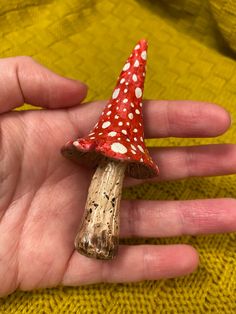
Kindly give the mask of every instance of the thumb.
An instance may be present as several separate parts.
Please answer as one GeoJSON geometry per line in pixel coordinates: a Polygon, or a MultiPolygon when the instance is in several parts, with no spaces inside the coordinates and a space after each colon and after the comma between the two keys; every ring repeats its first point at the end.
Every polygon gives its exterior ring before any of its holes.
{"type": "Polygon", "coordinates": [[[16,57],[12,58],[0,59],[0,113],[9,111],[26,103],[47,108],[57,108],[70,107],[78,104],[86,97],[87,91],[87,86],[84,84],[78,81],[62,77],[56,74],[39,64],[29,57],[16,57]]]}

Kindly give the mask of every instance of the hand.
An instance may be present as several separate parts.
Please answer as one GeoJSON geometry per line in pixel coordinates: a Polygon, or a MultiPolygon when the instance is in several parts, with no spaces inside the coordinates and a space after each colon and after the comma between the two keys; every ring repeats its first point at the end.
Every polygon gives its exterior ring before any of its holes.
{"type": "MultiPolygon", "coordinates": [[[[198,255],[193,247],[186,245],[152,245],[120,246],[118,257],[111,261],[102,261],[90,259],[75,252],[73,243],[84,208],[87,190],[92,171],[79,166],[61,156],[60,150],[66,141],[86,134],[96,122],[105,102],[80,104],[86,94],[86,87],[82,83],[64,78],[54,74],[26,56],[0,60],[0,113],[1,139],[0,154],[1,162],[0,179],[1,183],[0,202],[0,295],[6,295],[17,289],[27,290],[43,287],[52,287],[60,284],[67,285],[77,285],[101,282],[120,282],[173,277],[188,274],[196,269],[198,262],[198,255]],[[46,108],[41,110],[19,112],[9,111],[25,102],[46,108]]],[[[217,200],[159,201],[121,201],[121,237],[155,237],[203,234],[236,231],[235,199],[218,199],[217,200]]],[[[147,101],[144,106],[146,137],[165,137],[169,136],[184,137],[214,137],[226,131],[230,124],[229,114],[219,106],[194,102],[166,101],[147,101]]],[[[179,179],[195,176],[221,175],[234,173],[236,169],[236,146],[219,144],[194,147],[179,147],[152,149],[151,153],[160,167],[160,177],[156,180],[179,179]]],[[[127,180],[126,184],[136,184],[141,181],[127,180]]]]}

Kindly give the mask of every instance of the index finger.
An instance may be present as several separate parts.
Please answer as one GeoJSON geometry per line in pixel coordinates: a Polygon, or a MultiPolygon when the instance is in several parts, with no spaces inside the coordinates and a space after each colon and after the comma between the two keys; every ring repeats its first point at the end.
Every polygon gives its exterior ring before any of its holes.
{"type": "MultiPolygon", "coordinates": [[[[229,127],[231,123],[230,114],[222,107],[215,104],[193,101],[178,101],[156,100],[148,100],[144,102],[143,109],[145,136],[147,138],[153,138],[157,137],[161,138],[166,137],[213,137],[223,134],[229,127]]],[[[87,134],[93,127],[96,123],[107,101],[96,101],[98,102],[87,103],[77,108],[73,108],[69,109],[70,116],[75,125],[80,126],[80,132],[82,136],[87,134]]]]}

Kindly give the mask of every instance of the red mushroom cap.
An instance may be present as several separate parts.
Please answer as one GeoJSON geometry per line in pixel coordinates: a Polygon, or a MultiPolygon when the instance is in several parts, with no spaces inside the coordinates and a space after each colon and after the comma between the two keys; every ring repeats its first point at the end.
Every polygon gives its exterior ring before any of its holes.
{"type": "Polygon", "coordinates": [[[147,54],[147,42],[144,40],[140,40],[135,47],[131,55],[127,60],[119,77],[115,88],[111,98],[104,109],[96,125],[87,137],[81,138],[67,143],[62,150],[63,155],[79,163],[88,164],[92,166],[97,166],[100,161],[106,157],[120,161],[127,162],[126,174],[135,178],[149,178],[158,175],[158,168],[150,156],[144,142],[144,136],[142,110],[142,99],[145,76],[145,70],[147,54]]]}

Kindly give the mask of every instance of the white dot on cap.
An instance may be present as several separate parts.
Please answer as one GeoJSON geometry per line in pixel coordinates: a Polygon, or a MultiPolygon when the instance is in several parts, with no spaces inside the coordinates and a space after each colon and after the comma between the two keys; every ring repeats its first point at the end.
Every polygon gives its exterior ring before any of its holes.
{"type": "Polygon", "coordinates": [[[126,130],[122,130],[121,132],[126,135],[127,135],[127,131],[126,130]]]}
{"type": "Polygon", "coordinates": [[[128,99],[126,97],[123,101],[123,103],[127,103],[128,101],[128,99]]]}
{"type": "Polygon", "coordinates": [[[137,108],[135,111],[136,114],[140,114],[140,112],[137,108]]]}
{"type": "Polygon", "coordinates": [[[146,51],[142,51],[141,56],[142,59],[145,60],[147,59],[147,52],[146,51]]]}
{"type": "Polygon", "coordinates": [[[134,82],[137,82],[138,78],[137,80],[137,75],[135,74],[133,74],[132,78],[134,82]]]}
{"type": "Polygon", "coordinates": [[[134,130],[133,128],[133,132],[136,133],[139,131],[135,128],[134,130]]]}
{"type": "Polygon", "coordinates": [[[97,135],[102,135],[104,133],[101,132],[97,135]]]}
{"type": "Polygon", "coordinates": [[[139,150],[144,153],[144,148],[143,150],[142,146],[138,145],[139,150]]]}
{"type": "Polygon", "coordinates": [[[125,107],[123,110],[124,112],[128,110],[126,109],[125,107]]]}
{"type": "Polygon", "coordinates": [[[137,44],[134,49],[136,50],[140,49],[140,45],[138,44],[137,44]]]}
{"type": "Polygon", "coordinates": [[[127,149],[123,144],[119,143],[113,143],[111,146],[112,151],[116,153],[124,154],[127,153],[127,149]]]}
{"type": "Polygon", "coordinates": [[[131,122],[126,122],[126,126],[127,124],[129,127],[130,123],[131,122]]]}
{"type": "Polygon", "coordinates": [[[128,81],[127,83],[126,81],[125,85],[129,85],[128,81]]]}
{"type": "Polygon", "coordinates": [[[130,67],[130,63],[126,63],[123,68],[123,71],[127,71],[130,67]]]}
{"type": "Polygon", "coordinates": [[[124,93],[127,93],[128,91],[128,89],[124,89],[124,93]]]}
{"type": "Polygon", "coordinates": [[[139,61],[137,59],[134,64],[134,67],[138,67],[139,65],[139,61]]]}
{"type": "Polygon", "coordinates": [[[111,132],[109,132],[108,135],[109,136],[113,137],[116,136],[117,132],[113,131],[111,132]]]}
{"type": "Polygon", "coordinates": [[[103,130],[104,129],[110,126],[111,124],[111,122],[109,121],[104,122],[102,125],[103,130]]]}
{"type": "Polygon", "coordinates": [[[73,144],[74,146],[78,146],[79,144],[79,142],[78,141],[74,141],[73,144]]]}
{"type": "Polygon", "coordinates": [[[138,99],[139,98],[142,96],[142,92],[141,88],[137,87],[135,90],[135,95],[138,99]]]}
{"type": "Polygon", "coordinates": [[[131,107],[134,107],[134,105],[135,104],[131,103],[131,107]]]}
{"type": "Polygon", "coordinates": [[[111,104],[110,104],[106,107],[109,108],[113,105],[111,104]]]}
{"type": "Polygon", "coordinates": [[[116,114],[114,118],[117,119],[120,117],[117,115],[116,114]]]}
{"type": "Polygon", "coordinates": [[[131,149],[131,151],[134,155],[135,154],[137,153],[135,151],[131,149]]]}
{"type": "Polygon", "coordinates": [[[143,104],[141,103],[143,102],[140,102],[140,106],[141,108],[143,104]]]}
{"type": "Polygon", "coordinates": [[[137,141],[137,139],[138,138],[134,137],[134,141],[137,141]]]}
{"type": "Polygon", "coordinates": [[[140,162],[143,162],[143,158],[142,159],[141,157],[140,162]]]}
{"type": "Polygon", "coordinates": [[[108,117],[111,113],[111,111],[107,112],[107,113],[108,117]]]}
{"type": "Polygon", "coordinates": [[[129,119],[133,120],[131,119],[133,119],[133,114],[131,113],[128,114],[129,119]]]}
{"type": "Polygon", "coordinates": [[[121,84],[125,82],[125,79],[123,77],[120,81],[121,84]]]}
{"type": "Polygon", "coordinates": [[[118,89],[115,89],[113,93],[112,98],[115,99],[118,97],[120,91],[119,87],[118,89]]]}
{"type": "Polygon", "coordinates": [[[136,150],[136,147],[132,144],[131,143],[131,148],[134,150],[136,150]]]}
{"type": "Polygon", "coordinates": [[[120,126],[124,125],[122,124],[124,123],[120,121],[118,124],[120,126]]]}
{"type": "Polygon", "coordinates": [[[140,137],[140,140],[143,141],[143,137],[140,137]]]}

